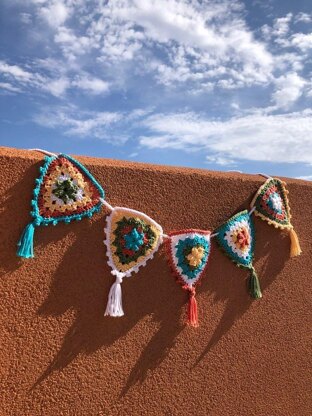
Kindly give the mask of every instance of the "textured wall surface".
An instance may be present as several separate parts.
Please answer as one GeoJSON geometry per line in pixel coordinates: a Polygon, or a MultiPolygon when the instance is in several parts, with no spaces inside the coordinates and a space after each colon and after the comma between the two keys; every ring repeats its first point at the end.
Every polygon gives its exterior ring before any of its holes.
{"type": "MultiPolygon", "coordinates": [[[[312,183],[296,180],[287,180],[294,225],[299,236],[303,253],[300,257],[289,259],[289,236],[256,218],[257,241],[255,255],[255,265],[260,278],[264,297],[259,301],[251,301],[246,293],[247,272],[238,268],[221,253],[214,243],[207,272],[197,292],[200,325],[197,329],[184,327],[182,320],[187,300],[186,294],[176,283],[168,269],[163,249],[139,273],[123,282],[124,318],[103,317],[108,291],[114,279],[106,263],[103,229],[107,212],[104,208],[90,220],[37,228],[35,235],[35,259],[21,260],[15,256],[16,243],[29,218],[31,194],[43,156],[35,152],[3,148],[0,153],[1,219],[0,339],[1,373],[0,416],[118,415],[123,416],[152,415],[241,416],[311,416],[312,401],[311,376],[312,211],[312,183]]],[[[124,206],[144,211],[162,225],[165,231],[187,227],[213,229],[240,209],[249,207],[250,198],[264,179],[257,176],[158,166],[82,157],[77,157],[105,188],[108,201],[113,205],[124,206]]]]}

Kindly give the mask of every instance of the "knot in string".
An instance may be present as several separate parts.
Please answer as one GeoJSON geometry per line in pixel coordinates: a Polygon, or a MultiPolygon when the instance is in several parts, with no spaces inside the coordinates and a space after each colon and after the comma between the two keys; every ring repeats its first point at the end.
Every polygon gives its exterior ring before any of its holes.
{"type": "Polygon", "coordinates": [[[183,289],[188,291],[189,292],[189,296],[191,297],[195,297],[196,291],[195,292],[195,287],[187,285],[185,285],[184,284],[183,289]]]}
{"type": "Polygon", "coordinates": [[[122,273],[118,273],[116,276],[116,278],[115,283],[120,284],[122,283],[123,279],[123,275],[122,273]]]}

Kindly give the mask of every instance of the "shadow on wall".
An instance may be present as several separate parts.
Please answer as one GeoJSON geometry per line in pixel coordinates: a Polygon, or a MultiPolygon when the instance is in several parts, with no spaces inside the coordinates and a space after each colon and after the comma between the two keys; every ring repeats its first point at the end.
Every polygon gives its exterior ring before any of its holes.
{"type": "MultiPolygon", "coordinates": [[[[184,328],[181,318],[181,310],[186,307],[187,295],[175,282],[169,270],[163,249],[137,274],[123,281],[123,302],[126,315],[121,318],[104,318],[103,313],[105,309],[109,287],[114,280],[106,263],[105,249],[102,242],[104,222],[102,218],[91,223],[86,220],[82,221],[76,228],[74,224],[64,227],[72,227],[77,237],[75,242],[64,254],[61,264],[55,272],[49,296],[37,312],[44,316],[59,316],[71,309],[76,311],[75,321],[65,336],[60,350],[51,363],[32,387],[33,389],[53,372],[64,368],[80,353],[91,354],[99,349],[112,344],[127,333],[146,315],[151,315],[160,327],[147,344],[129,375],[127,381],[119,395],[124,396],[134,384],[144,382],[148,372],[159,366],[175,343],[176,338],[184,328]],[[81,251],[81,242],[91,234],[90,244],[84,244],[81,251]]],[[[212,294],[215,302],[224,301],[226,305],[224,313],[209,342],[198,358],[195,367],[229,330],[232,326],[248,309],[252,302],[246,292],[244,279],[248,277],[248,272],[238,268],[221,253],[213,242],[213,254],[209,260],[210,264],[198,292],[208,292],[212,294]],[[223,276],[232,276],[224,286],[223,276]]],[[[257,236],[256,259],[265,258],[264,268],[258,271],[263,291],[267,289],[281,270],[288,258],[289,244],[289,237],[255,218],[257,236]],[[280,245],[280,255],[277,259],[270,254],[271,246],[280,245]]],[[[59,225],[59,231],[54,236],[64,234],[59,225]]],[[[234,212],[248,206],[247,202],[234,212]]]]}
{"type": "Polygon", "coordinates": [[[62,347],[50,365],[37,381],[33,387],[40,383],[54,371],[64,368],[80,353],[90,354],[101,348],[108,346],[129,332],[136,323],[145,316],[153,314],[156,321],[160,323],[160,329],[152,339],[146,349],[148,360],[144,352],[139,360],[138,369],[130,377],[132,384],[138,381],[143,381],[148,370],[155,368],[165,356],[167,351],[174,345],[175,338],[183,328],[179,320],[179,310],[182,304],[171,302],[173,292],[176,288],[166,279],[161,279],[168,274],[166,260],[160,251],[135,277],[123,279],[123,302],[126,315],[121,318],[108,318],[103,317],[110,285],[114,280],[106,263],[106,258],[103,240],[103,220],[99,220],[91,224],[88,231],[92,236],[92,241],[99,241],[99,247],[95,250],[92,245],[85,245],[82,252],[79,244],[85,236],[84,227],[77,228],[77,240],[64,255],[62,262],[55,273],[49,297],[41,306],[38,313],[46,316],[59,316],[69,309],[77,310],[77,315],[73,324],[65,336],[62,347]],[[159,298],[163,298],[162,308],[159,308],[159,298]],[[138,294],[144,293],[144,297],[138,294]]]}
{"type": "MultiPolygon", "coordinates": [[[[30,212],[31,208],[30,202],[31,198],[31,192],[34,187],[34,181],[38,173],[37,173],[41,163],[39,162],[26,169],[18,182],[12,186],[3,198],[3,202],[0,206],[1,216],[1,231],[2,237],[0,240],[0,277],[4,277],[19,268],[22,264],[22,259],[16,256],[16,252],[17,248],[16,244],[20,237],[21,232],[26,223],[23,223],[25,215],[21,215],[20,218],[16,218],[16,207],[19,207],[19,211],[25,213],[30,212]],[[25,200],[24,195],[25,189],[30,189],[29,200],[25,200]]],[[[31,218],[29,214],[27,221],[31,221],[31,218]]]]}
{"type": "MultiPolygon", "coordinates": [[[[110,285],[114,280],[107,265],[103,237],[104,220],[95,216],[92,222],[86,220],[68,225],[61,224],[36,231],[35,252],[41,246],[60,239],[70,230],[76,234],[76,240],[64,254],[61,262],[54,275],[49,296],[38,310],[38,314],[44,316],[58,316],[72,309],[76,311],[75,321],[65,336],[60,350],[51,363],[32,387],[33,389],[53,372],[64,368],[80,353],[91,354],[101,348],[112,345],[115,341],[126,334],[145,316],[152,315],[159,328],[147,344],[129,375],[127,381],[119,395],[124,396],[134,384],[144,382],[148,372],[159,366],[175,343],[176,338],[184,328],[181,317],[181,310],[185,310],[188,296],[175,282],[171,275],[162,248],[156,255],[139,273],[124,281],[123,285],[125,317],[119,318],[104,318],[103,314],[110,285]],[[81,251],[81,244],[87,237],[91,244],[84,244],[81,251]]],[[[226,303],[225,310],[207,345],[198,358],[195,367],[231,328],[234,323],[247,311],[252,301],[245,292],[244,281],[249,272],[237,268],[213,243],[213,251],[206,274],[198,291],[212,293],[215,302],[222,301],[226,303]],[[223,276],[231,276],[225,286],[223,276]]],[[[18,182],[9,191],[2,209],[3,232],[6,236],[5,245],[13,248],[0,250],[10,255],[1,256],[1,263],[4,273],[9,273],[17,269],[22,263],[15,253],[16,243],[22,229],[26,224],[15,223],[13,228],[11,213],[17,205],[22,212],[30,212],[30,193],[27,201],[23,196],[23,190],[28,189],[32,190],[40,163],[36,163],[29,168],[18,182]],[[10,224],[10,233],[6,233],[5,224],[10,224]]],[[[289,244],[289,237],[255,218],[257,239],[256,248],[256,259],[266,259],[263,269],[258,272],[264,292],[280,272],[288,258],[289,244]],[[271,247],[280,245],[279,257],[270,255],[271,247]]],[[[234,211],[248,207],[249,199],[234,211]]]]}

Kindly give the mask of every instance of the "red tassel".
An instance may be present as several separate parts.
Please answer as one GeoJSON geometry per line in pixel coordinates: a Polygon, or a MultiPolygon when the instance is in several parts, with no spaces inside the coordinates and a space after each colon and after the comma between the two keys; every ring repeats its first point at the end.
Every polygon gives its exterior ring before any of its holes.
{"type": "Polygon", "coordinates": [[[189,296],[188,311],[187,324],[193,327],[198,327],[198,315],[197,302],[195,296],[195,288],[191,287],[192,288],[188,287],[189,292],[189,296]]]}

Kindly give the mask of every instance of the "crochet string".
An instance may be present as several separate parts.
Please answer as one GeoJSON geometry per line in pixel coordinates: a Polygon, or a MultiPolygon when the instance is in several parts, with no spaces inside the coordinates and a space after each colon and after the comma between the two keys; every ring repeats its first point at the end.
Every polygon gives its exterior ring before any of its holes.
{"type": "Polygon", "coordinates": [[[46,155],[51,156],[57,156],[57,154],[41,149],[37,148],[32,148],[34,149],[27,149],[30,151],[35,151],[40,152],[46,155]]]}
{"type": "Polygon", "coordinates": [[[100,202],[104,205],[111,211],[115,210],[114,209],[107,201],[102,198],[99,198],[100,202]]]}
{"type": "MultiPolygon", "coordinates": [[[[29,149],[27,150],[33,151],[37,151],[50,156],[57,156],[57,154],[41,149],[37,148],[33,149],[29,149]]],[[[114,207],[109,204],[105,199],[101,198],[100,197],[99,201],[111,211],[115,210],[114,209],[114,207]]],[[[260,173],[258,174],[268,179],[272,177],[263,173],[260,173]]],[[[251,216],[255,209],[255,207],[254,207],[249,211],[249,215],[251,216]]],[[[164,233],[163,232],[162,237],[166,239],[170,237],[166,234],[164,233]]],[[[227,172],[232,172],[243,173],[242,171],[236,170],[232,170],[227,172]]],[[[217,236],[218,234],[219,233],[214,233],[209,237],[213,238],[217,236]]]]}
{"type": "Polygon", "coordinates": [[[271,179],[272,177],[266,174],[262,173],[258,173],[258,175],[260,175],[268,179],[271,179]]]}
{"type": "MultiPolygon", "coordinates": [[[[249,211],[248,215],[249,213],[249,216],[251,216],[255,209],[255,207],[254,207],[249,211]]],[[[213,238],[216,237],[219,233],[214,233],[209,237],[213,238]]]]}

